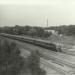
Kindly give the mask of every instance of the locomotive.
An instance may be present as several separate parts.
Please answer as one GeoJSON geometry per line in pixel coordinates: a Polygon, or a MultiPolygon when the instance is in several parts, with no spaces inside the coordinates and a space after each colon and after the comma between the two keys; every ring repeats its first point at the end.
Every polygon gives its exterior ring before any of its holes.
{"type": "Polygon", "coordinates": [[[12,39],[17,40],[28,43],[33,44],[37,46],[39,46],[47,49],[50,50],[57,52],[59,52],[57,51],[61,52],[61,49],[58,49],[55,44],[48,41],[43,40],[39,39],[32,38],[21,36],[8,34],[2,33],[0,34],[2,37],[6,37],[12,39]]]}

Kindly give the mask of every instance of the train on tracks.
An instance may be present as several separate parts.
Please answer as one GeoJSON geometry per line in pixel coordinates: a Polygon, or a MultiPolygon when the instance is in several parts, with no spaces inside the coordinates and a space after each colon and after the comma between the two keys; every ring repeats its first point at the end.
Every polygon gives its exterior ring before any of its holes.
{"type": "Polygon", "coordinates": [[[48,41],[43,40],[39,39],[32,38],[23,36],[14,35],[2,33],[1,32],[0,36],[5,37],[12,39],[17,40],[28,43],[36,45],[47,49],[50,50],[57,52],[61,52],[61,49],[55,45],[55,44],[48,41]]]}

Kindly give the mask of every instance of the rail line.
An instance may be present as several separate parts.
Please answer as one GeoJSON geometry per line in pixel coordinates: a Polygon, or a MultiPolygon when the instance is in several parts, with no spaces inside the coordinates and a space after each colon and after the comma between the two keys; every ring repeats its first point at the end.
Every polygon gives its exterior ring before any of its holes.
{"type": "Polygon", "coordinates": [[[48,53],[40,51],[41,56],[43,57],[43,56],[47,58],[49,60],[53,60],[57,62],[57,63],[61,65],[62,64],[66,65],[72,68],[75,68],[75,64],[65,60],[60,57],[57,57],[57,54],[53,53],[54,52],[48,53]]]}
{"type": "MultiPolygon", "coordinates": [[[[50,62],[52,61],[45,60],[45,59],[41,57],[40,60],[40,66],[41,64],[45,65],[50,68],[54,70],[60,74],[63,75],[72,75],[73,72],[70,70],[66,70],[60,67],[60,65],[55,65],[57,64],[50,62]]],[[[23,51],[22,54],[23,57],[25,57],[29,54],[31,53],[27,50],[23,49],[20,50],[23,51]]]]}

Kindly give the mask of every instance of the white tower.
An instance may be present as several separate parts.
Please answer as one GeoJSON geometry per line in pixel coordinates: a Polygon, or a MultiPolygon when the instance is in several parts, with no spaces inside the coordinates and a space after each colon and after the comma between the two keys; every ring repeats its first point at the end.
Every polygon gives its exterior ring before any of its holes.
{"type": "Polygon", "coordinates": [[[47,20],[47,28],[48,26],[48,18],[47,20]]]}

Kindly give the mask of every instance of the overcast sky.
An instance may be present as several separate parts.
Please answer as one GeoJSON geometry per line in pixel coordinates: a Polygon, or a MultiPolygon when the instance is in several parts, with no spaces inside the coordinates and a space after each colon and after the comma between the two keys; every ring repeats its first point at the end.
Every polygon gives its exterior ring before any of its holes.
{"type": "Polygon", "coordinates": [[[40,26],[47,26],[46,22],[48,18],[48,26],[52,26],[57,25],[55,26],[60,25],[66,25],[75,24],[75,0],[0,0],[0,26],[8,26],[21,25],[25,25],[40,26]]]}

